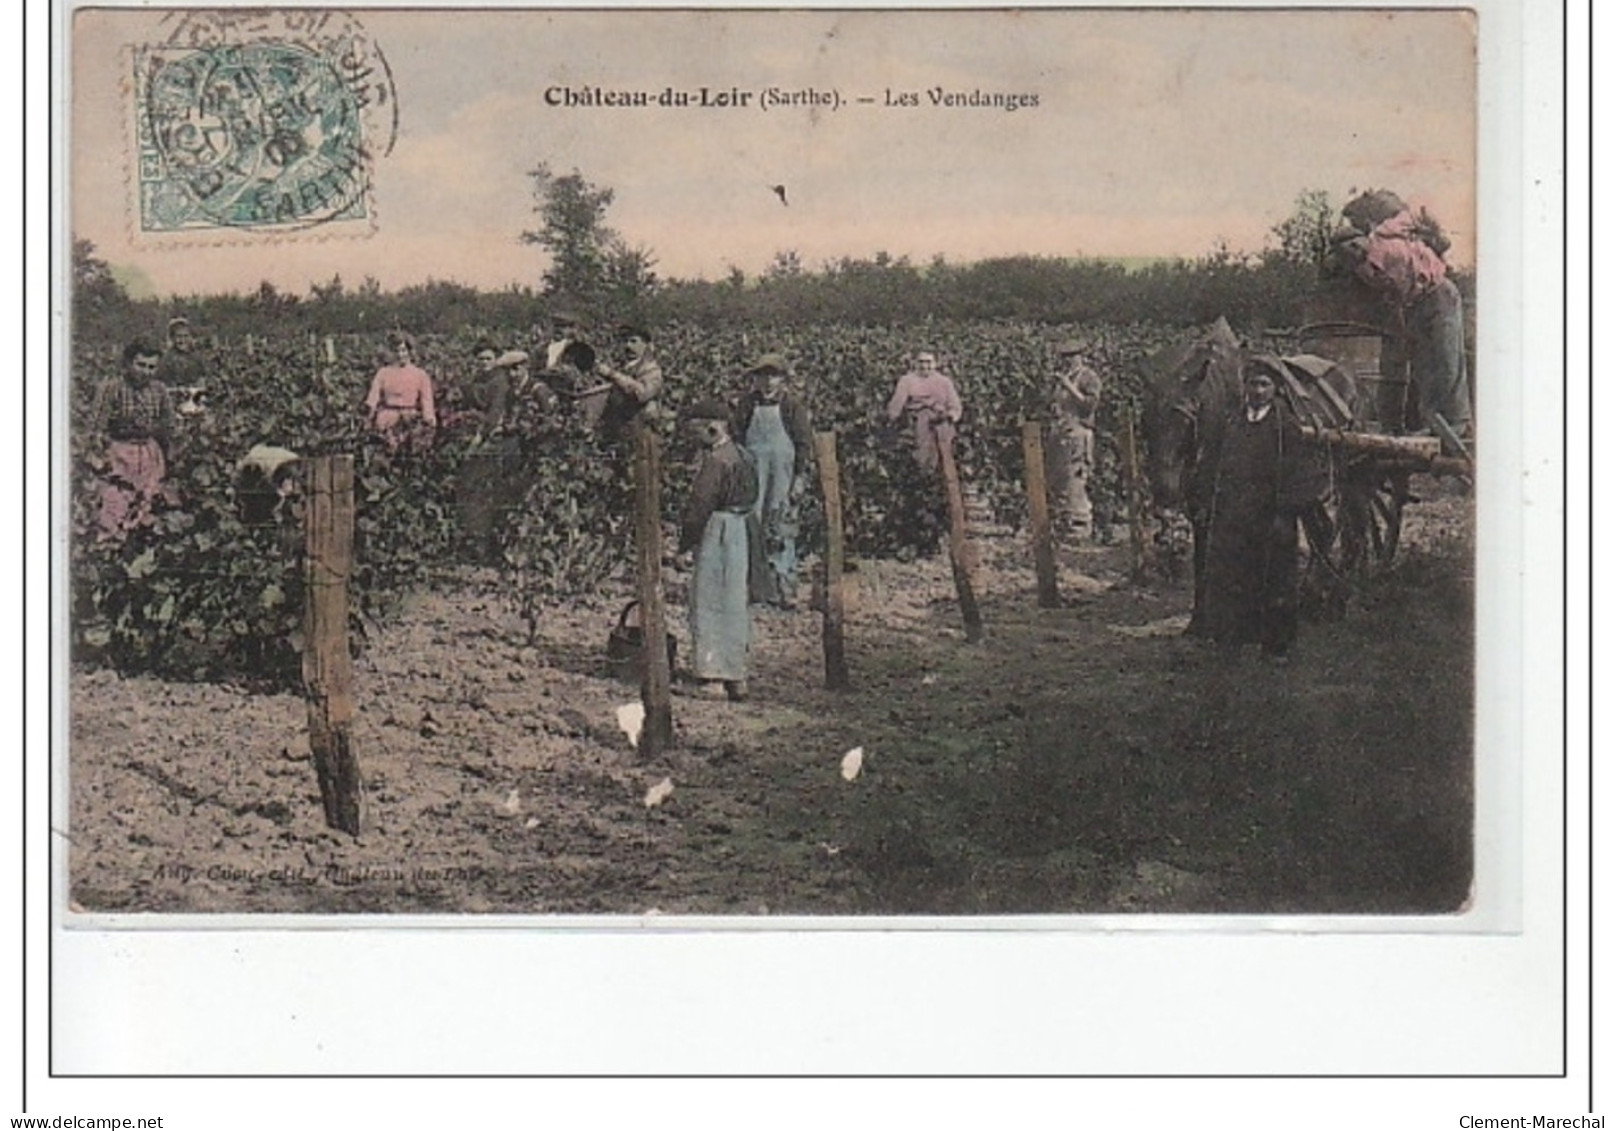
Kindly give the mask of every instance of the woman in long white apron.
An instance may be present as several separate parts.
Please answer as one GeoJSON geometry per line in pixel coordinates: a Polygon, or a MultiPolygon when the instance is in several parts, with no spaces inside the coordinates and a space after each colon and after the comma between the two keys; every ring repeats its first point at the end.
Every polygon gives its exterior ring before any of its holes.
{"type": "Polygon", "coordinates": [[[717,400],[701,401],[686,414],[704,450],[681,525],[680,551],[694,553],[689,596],[689,624],[692,640],[692,669],[704,695],[745,699],[752,628],[750,611],[753,552],[754,510],[758,497],[758,479],[751,456],[734,442],[730,434],[729,410],[717,400]]]}

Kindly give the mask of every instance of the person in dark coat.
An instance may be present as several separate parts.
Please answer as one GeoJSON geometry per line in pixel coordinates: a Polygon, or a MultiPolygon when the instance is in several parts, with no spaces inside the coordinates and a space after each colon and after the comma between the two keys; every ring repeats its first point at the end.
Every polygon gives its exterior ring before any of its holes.
{"type": "Polygon", "coordinates": [[[513,409],[517,385],[529,362],[525,351],[498,351],[491,342],[482,342],[477,349],[479,372],[460,389],[461,409],[456,415],[456,426],[466,447],[457,485],[458,518],[466,552],[472,561],[498,562],[500,550],[500,530],[510,511],[519,504],[526,484],[519,465],[520,442],[507,425],[513,409]]]}
{"type": "Polygon", "coordinates": [[[1306,442],[1287,406],[1275,396],[1279,359],[1259,355],[1247,361],[1242,374],[1243,401],[1226,422],[1213,449],[1206,452],[1212,471],[1205,574],[1205,632],[1220,644],[1232,647],[1257,642],[1271,656],[1284,657],[1297,636],[1296,591],[1299,550],[1298,516],[1326,494],[1327,474],[1317,449],[1306,442]]]}

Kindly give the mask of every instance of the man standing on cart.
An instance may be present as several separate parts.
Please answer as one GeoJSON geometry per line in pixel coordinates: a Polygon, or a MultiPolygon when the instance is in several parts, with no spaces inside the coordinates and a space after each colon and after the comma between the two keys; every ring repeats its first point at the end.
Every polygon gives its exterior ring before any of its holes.
{"type": "Polygon", "coordinates": [[[1467,440],[1473,433],[1471,406],[1465,353],[1463,301],[1441,255],[1447,242],[1425,212],[1416,217],[1393,193],[1365,194],[1345,207],[1349,225],[1336,234],[1341,256],[1355,277],[1381,295],[1392,310],[1395,325],[1406,339],[1410,376],[1417,395],[1421,425],[1443,436],[1444,446],[1452,447],[1451,437],[1467,440]],[[1453,436],[1449,437],[1439,425],[1443,421],[1453,436]]]}

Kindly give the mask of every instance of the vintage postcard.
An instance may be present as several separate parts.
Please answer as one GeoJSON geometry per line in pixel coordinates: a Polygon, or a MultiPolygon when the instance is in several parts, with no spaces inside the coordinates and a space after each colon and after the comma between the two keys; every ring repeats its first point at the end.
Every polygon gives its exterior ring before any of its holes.
{"type": "Polygon", "coordinates": [[[1487,439],[1486,294],[1477,254],[1477,17],[1467,10],[567,11],[91,8],[71,13],[66,204],[71,251],[67,593],[70,654],[62,839],[71,912],[865,918],[1200,914],[1412,915],[1457,922],[1476,910],[1477,861],[1503,850],[1476,807],[1476,474],[1487,439]]]}
{"type": "Polygon", "coordinates": [[[1523,606],[1545,529],[1518,502],[1524,403],[1525,208],[1510,164],[1529,148],[1513,42],[1543,20],[1488,2],[1469,8],[1112,8],[780,10],[73,6],[60,12],[55,506],[58,725],[52,793],[54,1071],[1379,1073],[1552,1072],[1562,1066],[1562,1009],[1471,989],[1552,982],[1517,946],[1548,849],[1526,702],[1550,676],[1523,606]],[[118,1037],[107,1016],[168,1025],[173,1039],[118,1037]],[[473,1039],[451,1048],[421,1019],[453,1016],[473,1039]],[[358,1007],[392,1021],[356,1042],[358,1007]]]}

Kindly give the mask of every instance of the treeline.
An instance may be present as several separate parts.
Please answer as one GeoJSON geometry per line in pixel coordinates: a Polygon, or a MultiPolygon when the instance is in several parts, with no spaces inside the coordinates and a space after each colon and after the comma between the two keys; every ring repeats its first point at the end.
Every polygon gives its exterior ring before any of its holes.
{"type": "Polygon", "coordinates": [[[1048,323],[1112,323],[1145,322],[1186,326],[1210,321],[1222,314],[1242,323],[1259,317],[1282,321],[1300,313],[1300,297],[1319,283],[1315,268],[1276,259],[1248,259],[1224,251],[1194,260],[1161,260],[1133,270],[1114,260],[1020,256],[953,265],[940,259],[922,266],[903,258],[843,259],[812,272],[800,269],[792,256],[782,255],[762,277],[748,280],[737,272],[721,282],[685,282],[666,287],[653,296],[651,310],[672,320],[703,325],[810,325],[823,323],[909,326],[935,320],[1009,320],[1048,323]]]}
{"type": "Polygon", "coordinates": [[[1020,256],[953,265],[940,258],[922,266],[901,257],[845,258],[808,271],[786,252],[763,274],[750,278],[738,270],[720,281],[663,281],[610,309],[594,309],[524,286],[486,292],[454,282],[434,281],[386,293],[371,279],[351,288],[339,277],[304,294],[283,292],[266,282],[252,293],[134,301],[107,287],[105,277],[75,305],[76,333],[93,340],[117,341],[136,333],[156,333],[174,315],[190,316],[204,332],[227,342],[266,332],[371,333],[399,326],[418,333],[455,334],[491,327],[530,329],[561,305],[578,306],[597,325],[627,320],[719,328],[786,328],[829,324],[910,327],[938,321],[999,320],[1053,324],[1146,322],[1174,326],[1202,325],[1224,315],[1237,325],[1295,326],[1321,305],[1320,294],[1334,288],[1313,266],[1277,256],[1248,257],[1222,251],[1193,260],[1162,260],[1131,269],[1113,260],[1020,256]]]}
{"type": "MultiPolygon", "coordinates": [[[[1342,218],[1326,190],[1300,192],[1290,215],[1270,229],[1268,246],[1256,254],[1237,252],[1220,243],[1204,255],[1125,264],[1114,259],[1023,255],[952,264],[940,256],[924,264],[881,252],[869,258],[842,257],[810,267],[795,250],[783,250],[756,276],[735,267],[720,281],[660,278],[651,249],[631,247],[606,221],[615,192],[573,171],[564,174],[541,164],[530,173],[540,225],[520,237],[545,253],[549,262],[533,283],[488,292],[450,281],[430,281],[388,293],[370,276],[355,284],[338,276],[304,294],[283,292],[266,280],[253,293],[132,301],[88,241],[74,241],[73,258],[75,333],[82,339],[113,341],[161,328],[168,318],[185,313],[218,340],[239,340],[247,334],[294,331],[328,334],[374,333],[397,327],[424,334],[456,335],[495,327],[505,334],[529,332],[558,308],[574,309],[598,327],[618,322],[764,331],[821,326],[909,328],[935,322],[1014,321],[1046,324],[1150,324],[1171,327],[1201,326],[1221,317],[1251,330],[1338,319],[1381,322],[1385,310],[1365,289],[1339,277],[1332,236],[1342,218]]],[[[1472,308],[1473,279],[1458,273],[1457,283],[1472,308]]]]}

